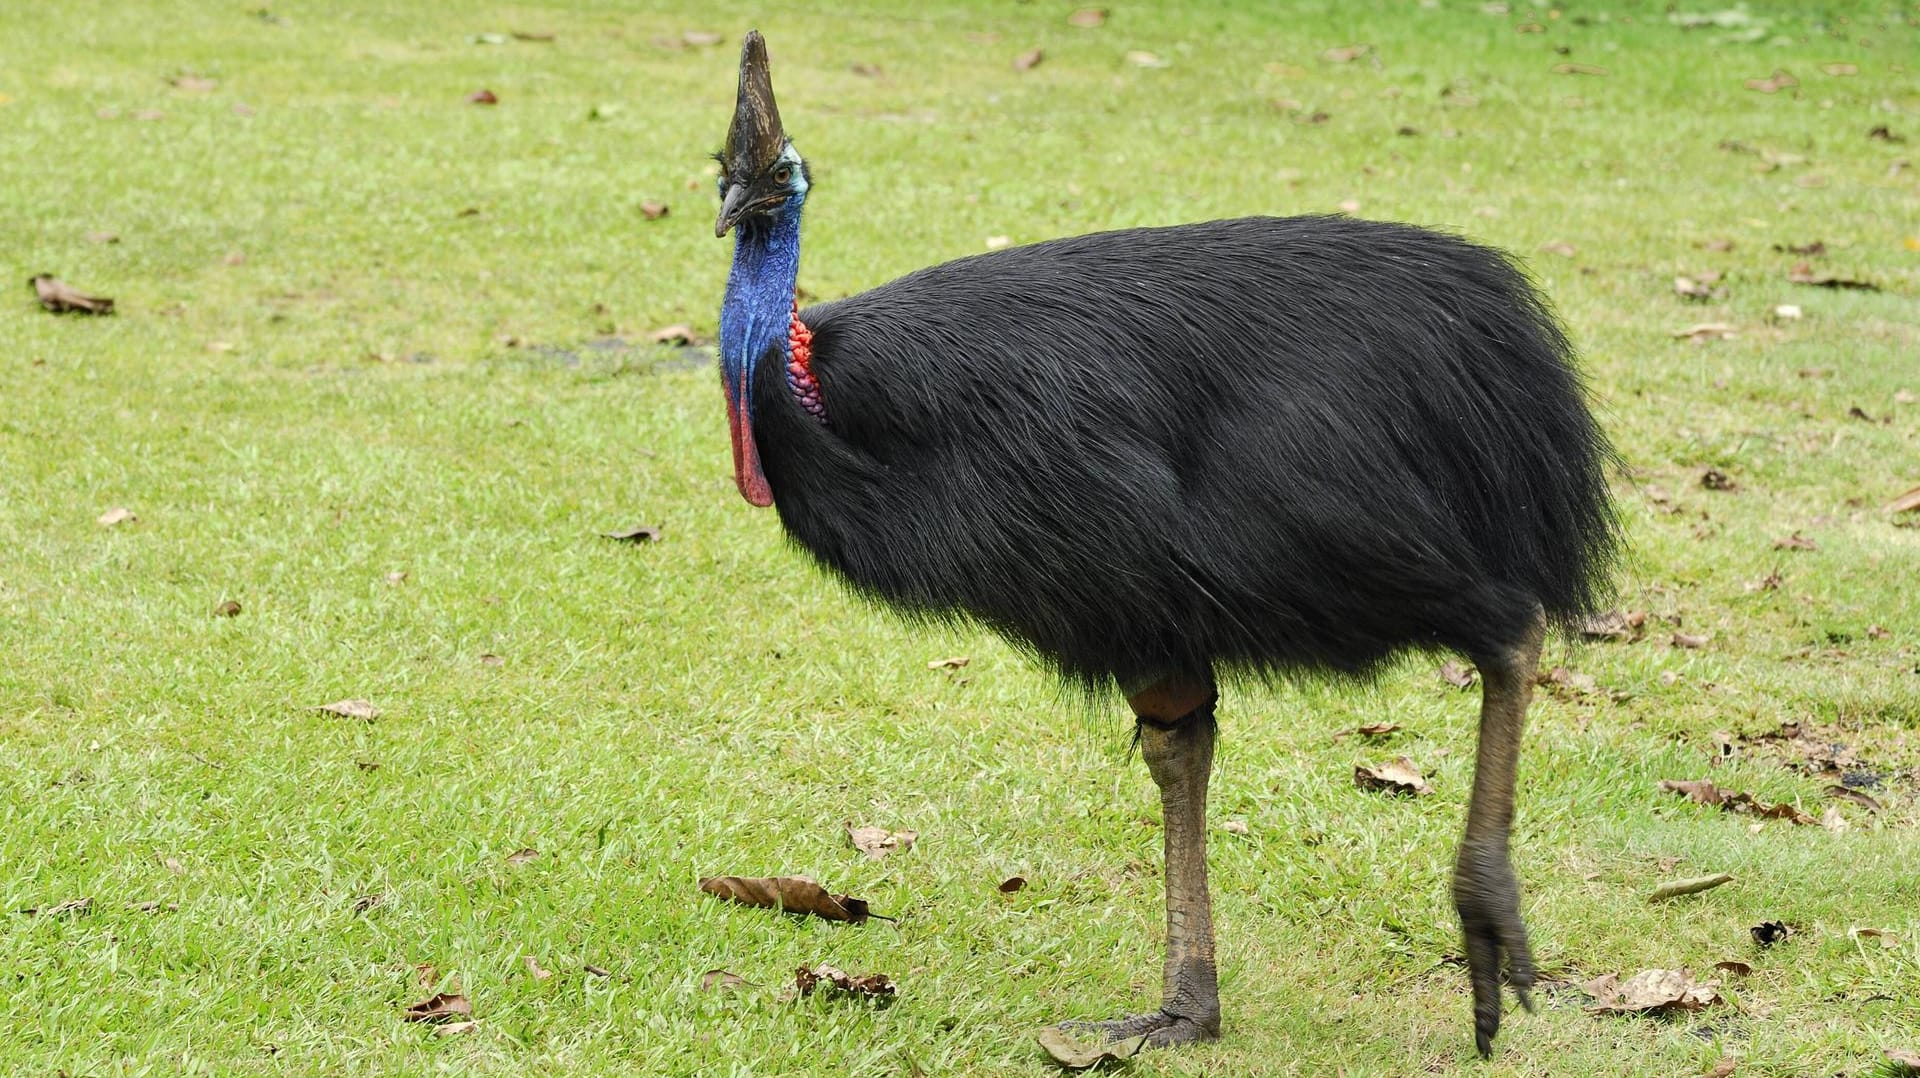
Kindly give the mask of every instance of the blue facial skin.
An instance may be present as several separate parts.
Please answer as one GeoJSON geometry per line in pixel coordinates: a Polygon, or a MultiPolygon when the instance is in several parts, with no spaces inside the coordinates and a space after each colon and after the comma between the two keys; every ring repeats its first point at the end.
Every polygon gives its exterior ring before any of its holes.
{"type": "MultiPolygon", "coordinates": [[[[719,346],[722,372],[730,407],[738,408],[738,422],[752,422],[751,384],[756,365],[774,346],[784,347],[790,324],[798,273],[801,217],[808,186],[799,156],[789,144],[774,167],[791,170],[787,200],[769,212],[743,215],[735,225],[736,247],[721,310],[719,346]]],[[[723,195],[728,181],[723,174],[720,182],[723,195]]]]}

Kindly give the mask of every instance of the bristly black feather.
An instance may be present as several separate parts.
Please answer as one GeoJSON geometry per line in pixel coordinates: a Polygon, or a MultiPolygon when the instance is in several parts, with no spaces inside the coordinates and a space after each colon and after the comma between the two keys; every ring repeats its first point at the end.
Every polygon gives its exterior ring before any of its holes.
{"type": "Polygon", "coordinates": [[[795,541],[866,594],[913,616],[977,618],[1085,687],[1143,682],[1167,673],[1368,675],[1402,650],[1444,648],[1485,657],[1524,638],[1537,605],[1564,626],[1602,602],[1619,540],[1604,473],[1615,457],[1589,411],[1567,339],[1526,277],[1497,251],[1416,227],[1331,217],[1245,219],[1069,238],[948,263],[801,314],[813,331],[812,364],[833,423],[824,427],[796,403],[777,360],[757,365],[754,430],[781,518],[795,541]]]}

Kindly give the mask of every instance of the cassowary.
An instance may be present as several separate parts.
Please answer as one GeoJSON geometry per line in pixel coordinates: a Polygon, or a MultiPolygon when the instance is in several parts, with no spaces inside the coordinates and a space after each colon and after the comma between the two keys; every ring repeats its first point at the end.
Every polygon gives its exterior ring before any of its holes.
{"type": "Polygon", "coordinates": [[[1594,610],[1615,554],[1617,529],[1603,474],[1613,454],[1587,408],[1568,342],[1530,283],[1497,251],[1414,227],[1333,217],[1255,218],[1102,233],[1008,249],[938,265],[850,298],[798,309],[796,291],[802,211],[812,192],[808,166],[782,131],[762,37],[750,31],[743,45],[735,113],[721,154],[716,236],[737,235],[721,316],[720,353],[738,490],[754,506],[774,505],[790,538],[861,593],[909,615],[983,622],[1081,688],[1121,691],[1137,719],[1138,747],[1163,798],[1167,925],[1161,1009],[1090,1027],[1110,1039],[1144,1035],[1157,1046],[1215,1037],[1221,1028],[1204,845],[1205,800],[1216,729],[1216,679],[1306,674],[1363,679],[1406,651],[1451,650],[1472,659],[1484,679],[1479,748],[1454,887],[1471,975],[1477,1047],[1487,1054],[1501,1018],[1501,970],[1524,1004],[1535,975],[1508,849],[1519,743],[1544,633],[1594,610]]]}

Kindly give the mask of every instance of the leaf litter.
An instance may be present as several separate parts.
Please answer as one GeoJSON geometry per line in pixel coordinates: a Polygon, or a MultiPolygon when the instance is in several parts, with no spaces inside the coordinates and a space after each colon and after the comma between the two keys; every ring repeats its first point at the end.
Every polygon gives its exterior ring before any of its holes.
{"type": "Polygon", "coordinates": [[[849,821],[845,824],[851,844],[858,850],[873,860],[883,860],[891,853],[904,851],[910,848],[918,836],[917,832],[909,830],[895,831],[873,826],[855,826],[849,821]]]}
{"type": "Polygon", "coordinates": [[[1401,756],[1380,765],[1355,765],[1354,780],[1359,789],[1402,795],[1423,796],[1434,792],[1417,765],[1409,757],[1401,756]]]}
{"type": "Polygon", "coordinates": [[[1059,1028],[1048,1026],[1037,1032],[1037,1041],[1052,1059],[1064,1069],[1076,1071],[1087,1070],[1105,1063],[1125,1063],[1140,1052],[1146,1044],[1146,1036],[1138,1036],[1111,1043],[1088,1044],[1077,1039],[1059,1028]]]}
{"type": "Polygon", "coordinates": [[[370,722],[377,718],[382,712],[366,699],[349,698],[318,706],[311,709],[347,718],[351,718],[370,722]]]}
{"type": "Polygon", "coordinates": [[[822,987],[877,1001],[889,1001],[897,996],[897,987],[887,974],[877,973],[855,976],[826,963],[810,967],[802,965],[796,969],[795,986],[800,996],[809,996],[822,987]]]}
{"type": "Polygon", "coordinates": [[[1644,970],[1624,980],[1615,974],[1607,974],[1586,983],[1583,989],[1597,1001],[1589,1010],[1601,1014],[1664,1014],[1698,1010],[1720,1001],[1717,981],[1697,982],[1689,968],[1644,970]]]}
{"type": "Polygon", "coordinates": [[[1698,804],[1720,808],[1725,811],[1742,812],[1770,819],[1786,819],[1797,825],[1811,825],[1817,822],[1815,818],[1790,803],[1784,802],[1768,804],[1746,791],[1732,792],[1719,789],[1711,780],[1661,780],[1658,785],[1662,790],[1679,794],[1698,804]]]}
{"type": "Polygon", "coordinates": [[[700,890],[721,899],[752,907],[773,909],[781,912],[816,916],[829,920],[861,924],[873,915],[866,901],[846,895],[833,895],[812,878],[802,876],[758,877],[719,876],[704,878],[699,883],[700,890]]]}
{"type": "Polygon", "coordinates": [[[40,274],[31,278],[29,282],[43,308],[54,314],[75,313],[94,315],[111,315],[114,311],[114,300],[107,297],[96,296],[81,292],[61,279],[50,274],[40,274]]]}
{"type": "Polygon", "coordinates": [[[431,997],[408,1006],[403,1013],[403,1019],[410,1022],[441,1023],[469,1017],[472,1013],[472,1003],[463,995],[451,993],[438,993],[431,997]]]}

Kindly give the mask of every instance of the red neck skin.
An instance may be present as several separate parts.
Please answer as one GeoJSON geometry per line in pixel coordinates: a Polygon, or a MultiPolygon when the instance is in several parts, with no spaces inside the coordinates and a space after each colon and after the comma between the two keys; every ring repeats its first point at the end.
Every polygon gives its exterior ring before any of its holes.
{"type": "Polygon", "coordinates": [[[826,424],[828,419],[820,386],[811,366],[811,348],[812,332],[799,318],[797,296],[790,321],[788,340],[788,361],[785,369],[789,386],[801,406],[820,423],[826,424]]]}

